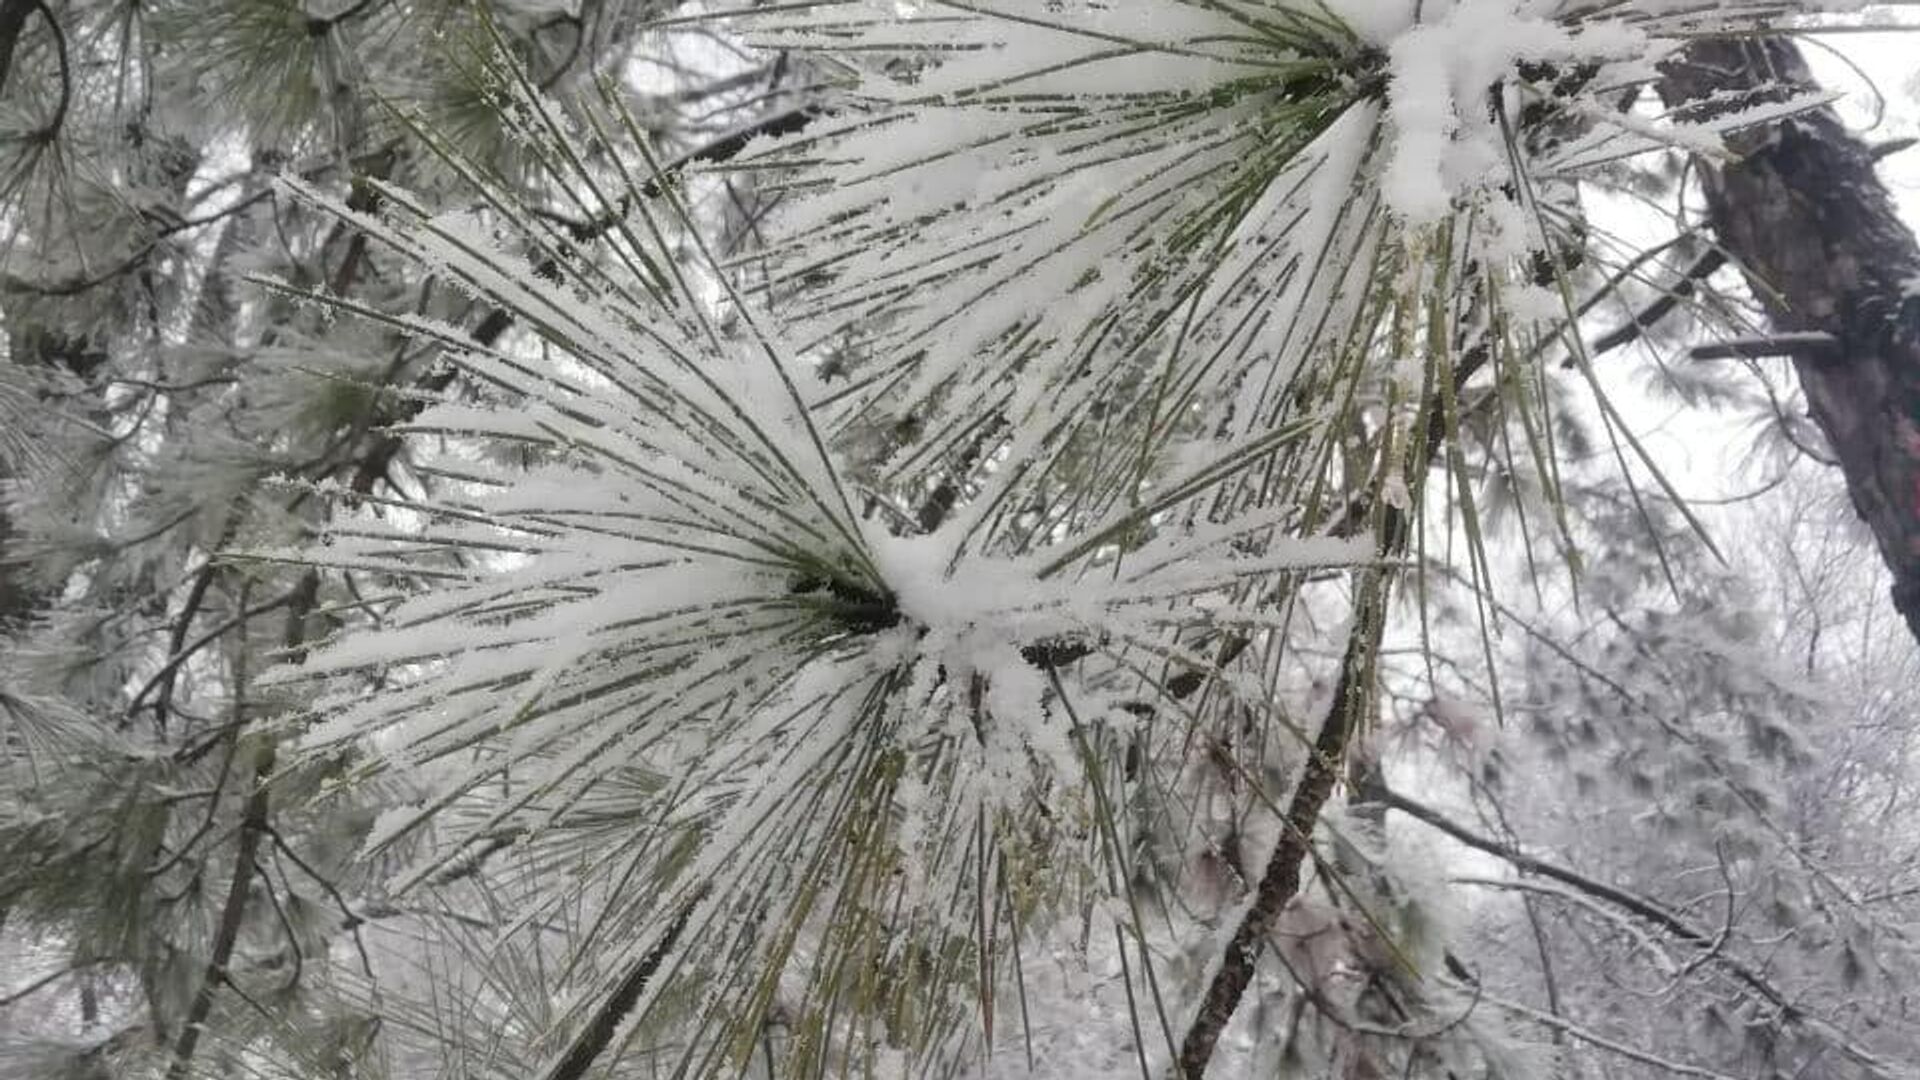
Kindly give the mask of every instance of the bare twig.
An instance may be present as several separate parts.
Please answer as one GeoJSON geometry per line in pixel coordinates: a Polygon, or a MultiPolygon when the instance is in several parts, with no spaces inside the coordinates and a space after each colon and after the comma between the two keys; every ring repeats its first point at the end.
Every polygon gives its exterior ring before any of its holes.
{"type": "MultiPolygon", "coordinates": [[[[236,843],[235,864],[206,967],[177,1037],[165,1080],[187,1080],[203,1029],[221,985],[227,982],[229,965],[247,907],[249,883],[258,864],[260,841],[271,832],[269,779],[275,765],[275,746],[267,741],[254,763],[252,785],[244,809],[236,843]]],[[[317,571],[308,570],[290,595],[290,610],[283,639],[290,654],[300,656],[306,641],[306,616],[317,600],[319,580],[317,571]]]]}
{"type": "MultiPolygon", "coordinates": [[[[1313,835],[1322,812],[1344,772],[1347,747],[1373,704],[1373,684],[1391,572],[1381,568],[1357,601],[1333,699],[1284,816],[1282,828],[1251,903],[1232,936],[1179,1050],[1176,1072],[1187,1080],[1202,1079],[1219,1039],[1252,978],[1260,946],[1282,910],[1301,890],[1304,862],[1312,853],[1313,835]]],[[[1428,394],[1420,412],[1423,420],[1402,475],[1413,492],[1422,489],[1426,468],[1444,451],[1452,425],[1442,422],[1449,405],[1468,381],[1492,356],[1491,346],[1483,342],[1463,352],[1444,385],[1428,394]]],[[[1371,518],[1379,521],[1375,543],[1383,566],[1405,553],[1413,529],[1410,511],[1387,503],[1377,493],[1350,506],[1334,531],[1351,536],[1371,518]]],[[[1168,681],[1167,692],[1177,700],[1189,696],[1205,685],[1207,674],[1195,671],[1168,681]]],[[[1249,637],[1237,633],[1221,640],[1217,671],[1250,645],[1249,637]]]]}
{"type": "Polygon", "coordinates": [[[160,227],[139,247],[114,265],[96,273],[54,281],[35,281],[9,274],[0,276],[0,294],[18,294],[54,297],[69,297],[88,291],[122,275],[143,267],[164,240],[176,234],[215,223],[239,213],[264,200],[271,194],[271,189],[264,189],[240,199],[225,208],[198,217],[181,219],[160,227]]]}
{"type": "Polygon", "coordinates": [[[65,33],[46,0],[4,0],[0,5],[0,92],[4,92],[20,37],[31,15],[38,13],[47,26],[55,48],[59,74],[60,97],[53,116],[32,137],[41,140],[51,140],[60,130],[70,107],[73,92],[71,64],[65,33]]]}
{"type": "Polygon", "coordinates": [[[1563,1017],[1541,1012],[1524,1005],[1488,996],[1487,1001],[1491,1004],[1602,1050],[1656,1068],[1673,1075],[1699,1078],[1703,1080],[1739,1080],[1729,1074],[1664,1058],[1600,1035],[1585,1027],[1563,1017]]]}
{"type": "MultiPolygon", "coordinates": [[[[178,669],[200,650],[243,623],[248,617],[272,611],[289,604],[296,597],[292,591],[258,605],[242,610],[175,651],[134,697],[127,710],[129,715],[136,713],[155,690],[160,689],[166,697],[171,695],[173,679],[178,669]]],[[[190,613],[184,613],[179,627],[185,628],[190,613]]]]}
{"type": "Polygon", "coordinates": [[[79,973],[97,965],[100,961],[89,961],[74,964],[58,969],[31,981],[25,985],[0,997],[0,1008],[9,1007],[64,978],[79,973]]]}
{"type": "Polygon", "coordinates": [[[352,934],[364,974],[370,979],[374,977],[369,954],[359,930],[360,920],[339,889],[331,880],[322,875],[297,852],[276,829],[269,826],[267,832],[277,849],[308,877],[320,885],[327,893],[344,915],[343,927],[352,934]]]}

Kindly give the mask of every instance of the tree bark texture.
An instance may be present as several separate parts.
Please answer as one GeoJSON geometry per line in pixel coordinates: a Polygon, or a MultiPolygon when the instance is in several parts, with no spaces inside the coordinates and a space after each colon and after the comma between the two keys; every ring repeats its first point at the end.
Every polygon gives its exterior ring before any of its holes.
{"type": "MultiPolygon", "coordinates": [[[[1777,332],[1830,334],[1839,348],[1795,353],[1793,361],[1811,412],[1840,463],[1855,509],[1869,527],[1892,576],[1894,604],[1915,636],[1920,639],[1920,294],[1920,259],[1920,248],[1875,171],[1875,154],[1825,107],[1730,136],[1731,160],[1700,162],[1710,228],[1742,269],[1777,332]]],[[[1666,65],[1658,91],[1668,105],[1692,109],[1692,118],[1773,99],[1814,85],[1798,46],[1786,38],[1701,41],[1666,65]]]]}

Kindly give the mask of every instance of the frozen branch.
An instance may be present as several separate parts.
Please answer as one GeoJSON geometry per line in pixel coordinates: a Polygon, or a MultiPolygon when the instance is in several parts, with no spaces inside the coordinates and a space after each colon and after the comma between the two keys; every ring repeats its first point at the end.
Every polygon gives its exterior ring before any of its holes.
{"type": "Polygon", "coordinates": [[[1659,902],[1601,882],[1475,833],[1419,802],[1383,787],[1377,795],[1386,806],[1404,813],[1474,849],[1499,858],[1522,871],[1548,878],[1614,905],[1711,957],[1714,965],[1745,986],[1776,1010],[1784,1023],[1796,1025],[1830,1045],[1874,1075],[1890,1079],[1902,1075],[1879,1056],[1859,1046],[1826,1021],[1808,1013],[1758,971],[1724,951],[1724,938],[1698,930],[1659,902]]]}

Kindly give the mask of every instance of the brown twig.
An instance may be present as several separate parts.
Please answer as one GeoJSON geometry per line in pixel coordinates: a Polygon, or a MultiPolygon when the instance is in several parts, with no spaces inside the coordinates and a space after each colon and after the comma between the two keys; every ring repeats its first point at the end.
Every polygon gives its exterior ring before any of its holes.
{"type": "Polygon", "coordinates": [[[1264,942],[1284,908],[1301,890],[1304,866],[1320,816],[1342,775],[1347,747],[1372,701],[1371,685],[1372,657],[1377,651],[1381,625],[1376,609],[1358,611],[1341,663],[1341,673],[1330,707],[1287,806],[1282,831],[1269,858],[1251,904],[1243,914],[1180,1047],[1176,1071],[1187,1080],[1202,1080],[1217,1044],[1251,980],[1264,942]]]}
{"type": "MultiPolygon", "coordinates": [[[[1384,503],[1377,492],[1350,507],[1336,530],[1350,535],[1377,513],[1376,548],[1382,564],[1357,601],[1332,701],[1284,815],[1283,825],[1249,907],[1242,916],[1181,1045],[1176,1070],[1186,1080],[1200,1080],[1253,975],[1259,953],[1278,916],[1301,890],[1304,866],[1320,816],[1342,776],[1348,747],[1373,703],[1374,660],[1378,652],[1391,576],[1385,564],[1404,555],[1413,530],[1410,511],[1384,503]]],[[[1445,385],[1428,394],[1422,405],[1417,440],[1402,473],[1412,491],[1419,492],[1426,469],[1445,451],[1449,432],[1458,426],[1445,421],[1466,384],[1492,357],[1491,345],[1483,341],[1462,352],[1445,385]]],[[[1189,696],[1206,684],[1206,673],[1191,672],[1168,681],[1168,692],[1177,698],[1189,696]]],[[[1235,634],[1223,640],[1219,654],[1221,667],[1249,646],[1250,638],[1235,634]]]]}

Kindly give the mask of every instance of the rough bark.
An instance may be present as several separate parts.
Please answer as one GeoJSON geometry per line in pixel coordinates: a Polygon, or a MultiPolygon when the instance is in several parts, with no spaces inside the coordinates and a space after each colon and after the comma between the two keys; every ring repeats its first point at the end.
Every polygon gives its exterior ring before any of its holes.
{"type": "MultiPolygon", "coordinates": [[[[1789,334],[1826,333],[1839,347],[1795,352],[1792,359],[1813,416],[1840,463],[1854,506],[1872,533],[1893,578],[1893,601],[1915,636],[1920,639],[1920,295],[1920,248],[1874,170],[1876,155],[1828,109],[1823,108],[1732,136],[1730,162],[1700,162],[1710,227],[1743,270],[1776,330],[1789,334]]],[[[1800,51],[1789,39],[1700,41],[1665,67],[1659,93],[1670,106],[1692,105],[1700,113],[1782,96],[1784,87],[1811,87],[1812,79],[1800,51]]]]}

